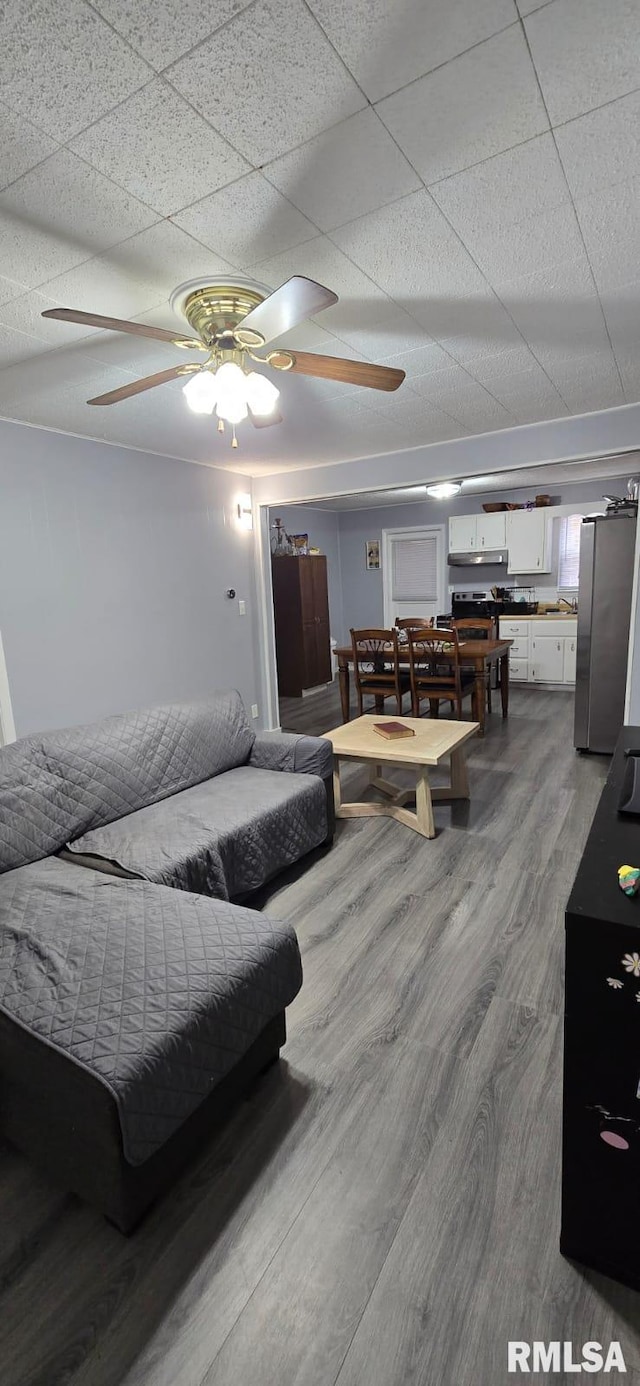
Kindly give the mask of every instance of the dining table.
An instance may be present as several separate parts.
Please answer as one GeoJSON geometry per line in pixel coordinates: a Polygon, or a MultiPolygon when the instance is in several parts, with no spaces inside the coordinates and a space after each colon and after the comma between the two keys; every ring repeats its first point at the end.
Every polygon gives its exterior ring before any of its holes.
{"type": "MultiPolygon", "coordinates": [[[[512,639],[471,639],[460,640],[458,648],[461,667],[474,670],[475,682],[473,697],[473,719],[479,724],[479,736],[485,735],[486,717],[486,688],[487,670],[497,664],[501,697],[502,718],[507,718],[509,706],[509,651],[513,643],[512,639]]],[[[352,646],[338,646],[334,652],[337,659],[342,714],[344,724],[350,720],[350,671],[354,661],[352,646]]],[[[399,645],[399,661],[401,665],[409,666],[409,648],[399,645]]],[[[438,651],[438,662],[454,661],[455,656],[444,651],[438,651]]],[[[376,712],[383,712],[384,699],[375,698],[376,712]]],[[[390,644],[388,648],[389,657],[393,658],[393,648],[390,644]]],[[[385,650],[382,646],[379,653],[384,654],[385,650]]]]}

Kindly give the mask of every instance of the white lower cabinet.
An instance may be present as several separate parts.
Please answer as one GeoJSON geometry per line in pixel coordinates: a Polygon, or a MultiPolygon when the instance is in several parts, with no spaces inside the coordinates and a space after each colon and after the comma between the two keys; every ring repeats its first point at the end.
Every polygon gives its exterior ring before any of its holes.
{"type": "Polygon", "coordinates": [[[530,643],[530,676],[531,682],[560,683],[564,682],[564,641],[562,637],[532,635],[530,643]]]}
{"type": "Polygon", "coordinates": [[[575,637],[564,639],[564,675],[563,682],[570,684],[575,684],[576,680],[576,661],[577,641],[575,637]]]}
{"type": "Polygon", "coordinates": [[[575,619],[516,618],[502,617],[500,621],[500,636],[512,640],[510,655],[510,677],[513,682],[523,682],[562,685],[574,685],[576,678],[576,637],[577,623],[575,619]]]}

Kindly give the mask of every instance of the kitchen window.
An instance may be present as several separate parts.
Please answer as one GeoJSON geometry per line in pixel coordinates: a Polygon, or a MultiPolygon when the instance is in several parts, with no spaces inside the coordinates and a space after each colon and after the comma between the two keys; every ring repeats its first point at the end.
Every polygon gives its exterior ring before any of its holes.
{"type": "Polygon", "coordinates": [[[580,541],[583,517],[580,513],[562,517],[559,521],[560,532],[559,539],[558,570],[558,588],[564,590],[577,590],[579,585],[580,541]]]}

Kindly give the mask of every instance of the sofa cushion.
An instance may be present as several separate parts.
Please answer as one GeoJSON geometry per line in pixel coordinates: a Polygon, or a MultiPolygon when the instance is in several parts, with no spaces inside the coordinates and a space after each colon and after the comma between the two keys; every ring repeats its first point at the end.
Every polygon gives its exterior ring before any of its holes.
{"type": "Polygon", "coordinates": [[[327,833],[326,792],[319,777],[246,767],[235,769],[88,833],[69,843],[69,851],[107,859],[141,878],[222,898],[245,895],[325,840],[327,833]]]}
{"type": "Polygon", "coordinates": [[[118,1108],[125,1158],[138,1165],[160,1148],[247,1051],[268,1022],[284,1009],[299,991],[302,975],[295,932],[255,911],[141,881],[119,880],[50,858],[0,876],[0,1011],[14,1024],[80,1065],[112,1093],[118,1108]]]}
{"type": "Polygon", "coordinates": [[[37,860],[58,850],[67,840],[248,761],[254,738],[238,691],[217,693],[204,702],[166,705],[118,715],[93,724],[29,737],[0,751],[0,872],[37,860]]]}

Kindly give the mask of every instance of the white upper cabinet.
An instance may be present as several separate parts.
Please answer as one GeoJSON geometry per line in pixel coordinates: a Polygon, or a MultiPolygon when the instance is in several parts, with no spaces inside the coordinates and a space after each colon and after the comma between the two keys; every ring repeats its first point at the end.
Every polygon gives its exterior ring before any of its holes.
{"type": "Polygon", "coordinates": [[[464,553],[474,551],[478,547],[477,538],[477,527],[480,517],[473,515],[462,515],[449,518],[449,552],[464,553]]]}
{"type": "Polygon", "coordinates": [[[491,551],[504,550],[506,543],[506,512],[494,512],[492,513],[482,513],[476,517],[477,523],[476,529],[477,537],[477,546],[480,550],[485,549],[491,551]]]}
{"type": "Polygon", "coordinates": [[[529,511],[511,511],[506,514],[506,543],[509,555],[507,572],[533,574],[551,571],[551,563],[550,524],[543,508],[529,511]]]}

